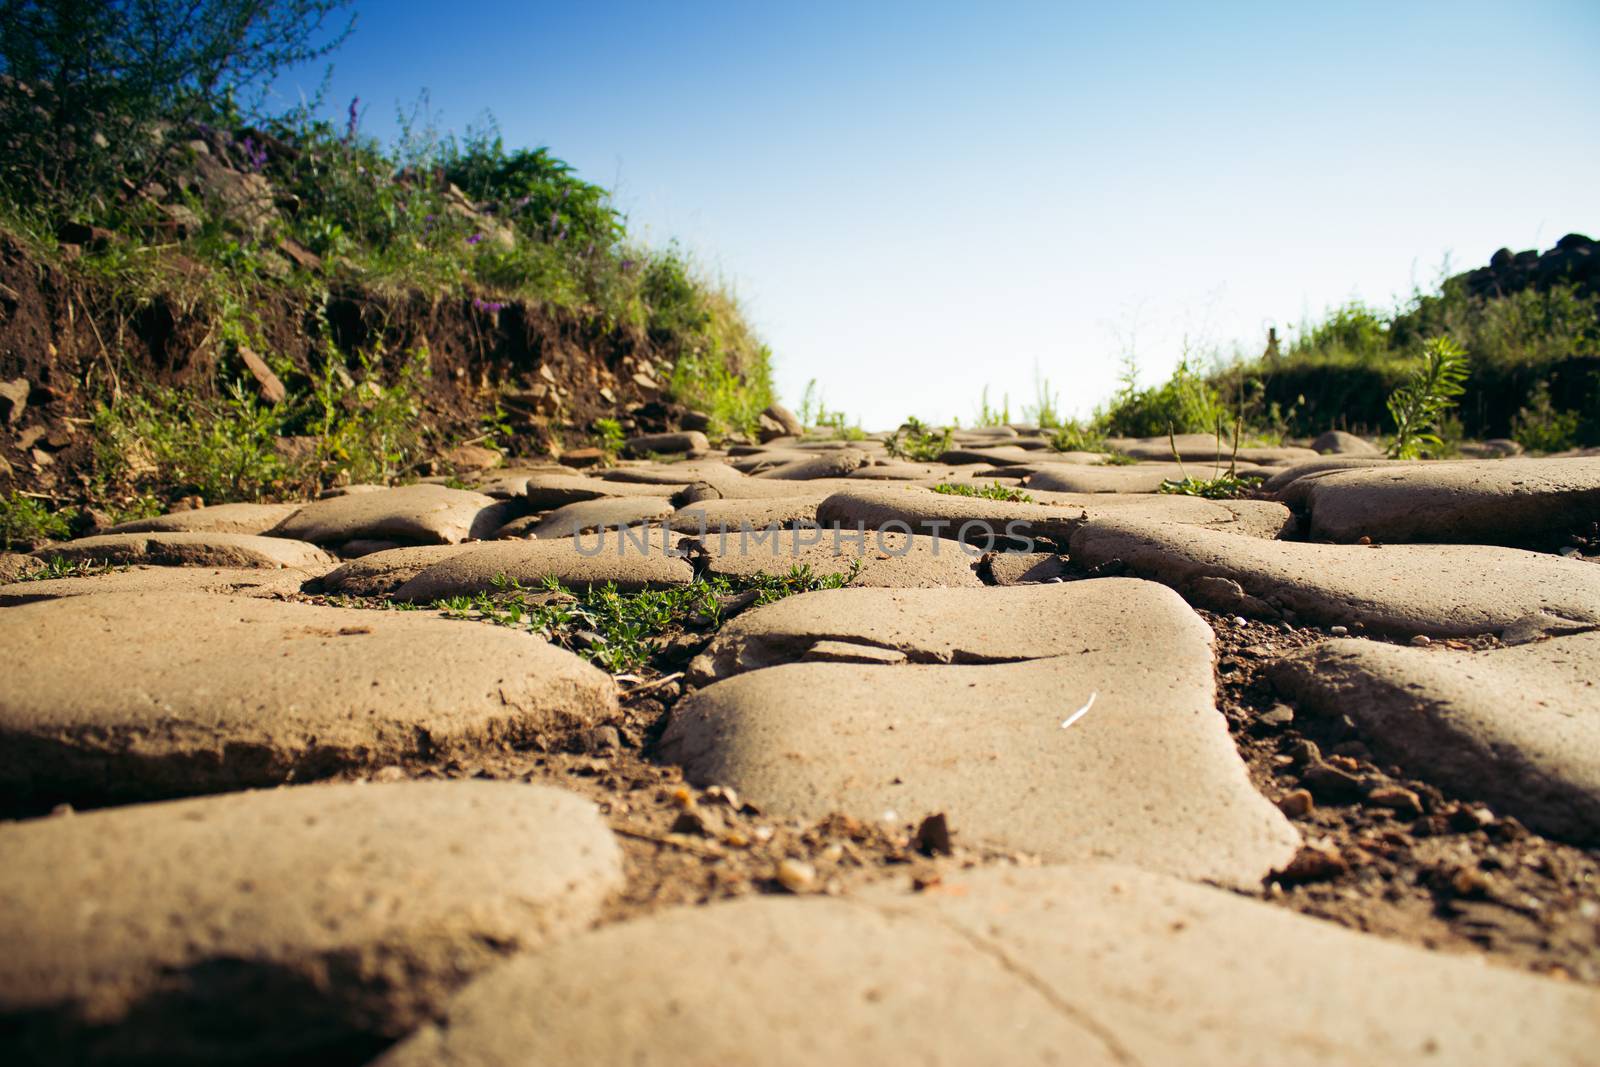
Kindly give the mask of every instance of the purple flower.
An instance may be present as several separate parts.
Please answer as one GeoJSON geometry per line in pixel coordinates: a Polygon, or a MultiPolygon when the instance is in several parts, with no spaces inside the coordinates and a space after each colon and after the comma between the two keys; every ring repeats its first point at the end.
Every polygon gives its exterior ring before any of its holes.
{"type": "Polygon", "coordinates": [[[359,123],[359,106],[360,98],[357,96],[352,98],[347,115],[347,128],[345,139],[347,143],[354,141],[357,134],[359,123]]]}
{"type": "Polygon", "coordinates": [[[253,138],[247,135],[241,141],[239,146],[244,156],[244,163],[247,169],[254,172],[260,171],[265,165],[269,156],[264,145],[258,145],[253,138]]]}
{"type": "Polygon", "coordinates": [[[504,302],[489,301],[479,298],[474,298],[471,306],[480,311],[490,313],[497,313],[507,306],[504,302]]]}
{"type": "Polygon", "coordinates": [[[484,236],[481,232],[477,232],[466,238],[466,243],[470,246],[475,246],[484,240],[484,236]]]}

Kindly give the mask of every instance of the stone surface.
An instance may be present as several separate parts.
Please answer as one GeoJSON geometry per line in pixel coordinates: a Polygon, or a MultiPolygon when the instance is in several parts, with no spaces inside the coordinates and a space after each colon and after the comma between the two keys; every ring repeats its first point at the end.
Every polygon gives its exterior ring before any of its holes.
{"type": "Polygon", "coordinates": [[[987,584],[1005,586],[1042,583],[1065,578],[1071,573],[1066,557],[1055,553],[997,552],[989,555],[985,563],[980,564],[979,572],[987,584]]]}
{"type": "Polygon", "coordinates": [[[531,475],[524,484],[524,496],[527,508],[533,511],[544,511],[583,501],[612,497],[668,498],[688,487],[686,482],[667,484],[618,481],[569,474],[565,475],[531,475]]]}
{"type": "Polygon", "coordinates": [[[677,911],[598,930],[520,957],[469,985],[452,1000],[441,1024],[425,1026],[379,1061],[382,1067],[588,1063],[836,1065],[927,1064],[1142,1065],[1360,1067],[1381,1063],[1485,1063],[1577,1067],[1600,1040],[1600,994],[1588,988],[1391,943],[1207,887],[1104,864],[966,873],[918,897],[888,891],[851,899],[769,897],[677,911]]]}
{"type": "MultiPolygon", "coordinates": [[[[1188,464],[1149,462],[1129,465],[1079,466],[1056,464],[1036,468],[1023,483],[1026,489],[1070,493],[1157,493],[1163,481],[1190,477],[1205,478],[1214,476],[1217,470],[1212,463],[1188,464]]],[[[1240,473],[1260,472],[1266,469],[1252,465],[1237,465],[1235,469],[1240,473]]],[[[1221,471],[1228,470],[1225,462],[1221,471]]]]}
{"type": "Polygon", "coordinates": [[[709,451],[710,443],[705,434],[698,431],[678,432],[643,435],[630,438],[625,442],[624,451],[631,456],[641,456],[651,453],[695,453],[709,451]]]}
{"type": "Polygon", "coordinates": [[[1353,434],[1339,430],[1328,430],[1311,442],[1311,449],[1320,454],[1363,455],[1381,455],[1381,450],[1366,440],[1353,434]]]}
{"type": "MultiPolygon", "coordinates": [[[[1106,441],[1109,447],[1140,460],[1172,461],[1176,444],[1176,458],[1184,462],[1203,461],[1220,462],[1224,467],[1234,452],[1230,440],[1224,439],[1220,444],[1216,434],[1178,434],[1170,440],[1168,436],[1128,439],[1113,439],[1106,441]]],[[[1318,453],[1308,448],[1282,447],[1240,447],[1235,455],[1238,460],[1263,465],[1275,465],[1316,458],[1318,453]]]]}
{"type": "Polygon", "coordinates": [[[43,561],[29,555],[0,551],[0,582],[13,582],[44,567],[43,561]]]}
{"type": "Polygon", "coordinates": [[[775,524],[780,528],[814,524],[819,499],[813,495],[797,497],[711,499],[686,505],[672,514],[668,522],[671,529],[686,534],[696,534],[709,531],[750,529],[764,530],[775,524]]]}
{"type": "Polygon", "coordinates": [[[821,478],[809,480],[768,480],[756,477],[744,477],[738,481],[710,483],[698,480],[673,497],[681,507],[710,500],[747,500],[808,498],[819,504],[833,493],[860,487],[860,483],[850,478],[821,478]]]}
{"type": "Polygon", "coordinates": [[[1466,636],[1510,632],[1517,637],[1570,631],[1600,624],[1600,568],[1584,562],[1512,549],[1484,546],[1387,545],[1383,546],[1323,545],[1264,540],[1189,525],[1104,518],[1084,525],[1071,539],[1071,555],[1080,565],[1096,566],[1118,561],[1136,575],[1164,581],[1201,605],[1215,610],[1272,618],[1291,613],[1297,621],[1367,627],[1371,632],[1396,635],[1466,636]]]}
{"type": "MultiPolygon", "coordinates": [[[[1145,583],[1135,595],[1129,582],[1127,602],[1119,611],[1074,613],[1068,586],[978,591],[1013,604],[1041,591],[1055,594],[1065,621],[1049,641],[1018,634],[1009,652],[1070,650],[1069,654],[980,665],[796,663],[753,670],[700,689],[678,702],[658,749],[661,758],[680,763],[694,783],[727,785],[765,811],[811,818],[837,812],[900,824],[942,811],[963,839],[1040,854],[1049,860],[1113,859],[1192,878],[1249,886],[1293,856],[1300,838],[1279,811],[1252,788],[1214,700],[1210,628],[1175,596],[1145,583]],[[1090,710],[1066,729],[1062,723],[1091,700],[1090,710]]],[[[888,623],[901,637],[888,641],[879,615],[869,610],[855,630],[826,623],[828,638],[922,654],[942,636],[918,637],[916,624],[959,618],[930,591],[888,623]]]]}
{"type": "Polygon", "coordinates": [[[294,538],[319,544],[335,545],[354,540],[388,540],[426,544],[455,544],[467,539],[488,537],[511,517],[504,505],[484,494],[424,483],[336,497],[308,504],[271,531],[275,536],[294,538]]]}
{"type": "Polygon", "coordinates": [[[1380,541],[1545,546],[1564,542],[1568,535],[1583,531],[1600,517],[1600,458],[1518,459],[1426,463],[1395,468],[1324,473],[1308,486],[1306,505],[1310,513],[1310,534],[1313,538],[1347,542],[1366,536],[1380,541]]]}
{"type": "Polygon", "coordinates": [[[922,487],[892,484],[856,486],[828,497],[817,508],[818,523],[832,527],[902,530],[962,540],[987,547],[1010,545],[1032,551],[1031,541],[1064,546],[1074,530],[1084,522],[1104,516],[1123,515],[1228,528],[1251,536],[1274,537],[1293,526],[1292,516],[1284,506],[1266,501],[1211,501],[1192,497],[1102,494],[1060,494],[1049,497],[1038,496],[1035,503],[1017,503],[936,493],[922,487]]]}
{"type": "Polygon", "coordinates": [[[755,473],[752,477],[768,480],[803,480],[844,477],[865,464],[869,460],[865,452],[854,448],[823,451],[813,455],[783,463],[755,473]]]}
{"type": "Polygon", "coordinates": [[[51,545],[34,554],[43,559],[60,559],[71,562],[172,566],[289,568],[320,572],[334,565],[337,559],[312,544],[283,537],[222,533],[157,532],[104,534],[51,545]]]}
{"type": "Polygon", "coordinates": [[[558,539],[607,528],[628,527],[663,519],[675,511],[669,500],[661,497],[618,497],[585,501],[563,506],[544,515],[522,535],[543,539],[558,539]]]}
{"type": "Polygon", "coordinates": [[[536,590],[548,576],[578,590],[610,583],[623,593],[685,584],[693,580],[694,569],[685,558],[671,553],[682,552],[678,536],[655,529],[624,531],[605,531],[573,538],[525,541],[498,541],[470,547],[424,569],[394,592],[397,599],[421,602],[496,590],[496,580],[504,575],[536,590]]]}
{"type": "Polygon", "coordinates": [[[237,503],[179,511],[155,517],[130,521],[104,529],[102,533],[174,532],[265,534],[300,509],[301,504],[267,504],[237,503]]]}
{"type": "Polygon", "coordinates": [[[1303,507],[1307,488],[1311,483],[1308,479],[1323,472],[1371,467],[1388,467],[1404,464],[1409,465],[1410,461],[1395,461],[1379,456],[1331,456],[1289,464],[1278,468],[1260,486],[1265,492],[1274,494],[1275,498],[1293,507],[1303,507]]]}
{"type": "Polygon", "coordinates": [[[705,572],[710,575],[751,576],[761,573],[784,575],[798,565],[808,566],[814,574],[846,574],[859,563],[850,585],[899,588],[976,587],[983,584],[974,571],[979,555],[950,540],[889,532],[840,532],[812,527],[805,529],[744,532],[737,528],[692,539],[704,553],[705,572]]]}
{"type": "Polygon", "coordinates": [[[1353,639],[1326,642],[1269,667],[1274,684],[1320,714],[1349,716],[1381,760],[1403,764],[1411,773],[1461,795],[1474,797],[1542,832],[1590,844],[1600,843],[1600,633],[1593,632],[1503,649],[1471,652],[1403,647],[1353,639]]]}
{"type": "Polygon", "coordinates": [[[0,786],[2,791],[75,801],[81,797],[178,795],[300,780],[340,770],[515,742],[606,716],[617,706],[613,682],[578,657],[524,634],[407,613],[363,611],[195,593],[109,593],[28,604],[0,611],[0,786]]]}
{"type": "Polygon", "coordinates": [[[374,552],[346,562],[321,577],[318,584],[322,592],[359,596],[377,596],[391,593],[434,564],[467,550],[471,546],[441,545],[403,547],[374,552]]]}
{"type": "Polygon", "coordinates": [[[774,402],[761,413],[775,421],[786,435],[799,436],[804,434],[805,428],[800,419],[790,409],[774,402]]]}
{"type": "Polygon", "coordinates": [[[102,574],[28,581],[0,586],[0,607],[64,597],[109,593],[196,592],[273,598],[294,595],[316,576],[307,572],[284,568],[139,567],[116,568],[102,574]]]}
{"type": "Polygon", "coordinates": [[[475,472],[492,470],[504,466],[504,454],[498,450],[477,445],[463,444],[452,447],[441,454],[440,459],[450,468],[458,472],[475,472]]]}
{"type": "Polygon", "coordinates": [[[356,1063],[432,1015],[457,987],[511,952],[583,929],[622,880],[618,847],[592,804],[554,788],[510,783],[430,782],[386,785],[321,785],[129,807],[0,825],[0,940],[0,1008],[9,1023],[0,1033],[0,1053],[10,1062],[200,1062],[305,1062],[334,1054],[356,1063]]]}

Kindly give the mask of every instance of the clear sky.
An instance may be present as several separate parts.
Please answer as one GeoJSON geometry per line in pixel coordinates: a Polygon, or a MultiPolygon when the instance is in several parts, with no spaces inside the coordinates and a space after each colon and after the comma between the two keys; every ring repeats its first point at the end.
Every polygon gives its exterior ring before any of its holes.
{"type": "MultiPolygon", "coordinates": [[[[1195,3],[679,2],[358,2],[358,31],[335,57],[328,108],[338,115],[359,95],[367,132],[386,133],[396,109],[428,90],[438,122],[456,130],[493,112],[510,144],[544,145],[614,193],[633,230],[657,244],[677,237],[707,271],[731,283],[775,355],[779,392],[792,405],[814,377],[829,404],[882,429],[907,416],[972,419],[982,385],[1019,415],[1039,368],[1069,409],[1085,414],[1114,388],[1122,352],[1135,352],[1143,381],[1161,379],[1184,351],[1260,351],[1268,324],[1286,328],[1354,296],[1385,305],[1437,280],[1446,256],[1456,271],[1483,264],[1497,247],[1547,248],[1566,232],[1600,233],[1600,2],[1195,3]]],[[[307,75],[282,82],[285,95],[318,80],[307,75]]]]}

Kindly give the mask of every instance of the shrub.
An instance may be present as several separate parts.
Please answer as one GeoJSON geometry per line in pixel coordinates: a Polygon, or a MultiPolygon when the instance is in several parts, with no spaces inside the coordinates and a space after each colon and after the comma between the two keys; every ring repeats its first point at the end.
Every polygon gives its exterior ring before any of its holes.
{"type": "Polygon", "coordinates": [[[1527,450],[1535,452],[1561,452],[1578,446],[1581,417],[1579,412],[1567,410],[1557,411],[1552,403],[1548,381],[1539,381],[1535,386],[1528,405],[1522,408],[1512,421],[1512,437],[1527,450]]]}
{"type": "Polygon", "coordinates": [[[1120,389],[1105,412],[1096,419],[1097,427],[1109,436],[1154,437],[1169,433],[1210,433],[1229,418],[1229,414],[1212,384],[1194,372],[1186,358],[1179,361],[1170,378],[1160,386],[1142,389],[1137,386],[1136,369],[1131,360],[1126,365],[1120,389]]]}
{"type": "Polygon", "coordinates": [[[1466,352],[1447,337],[1438,337],[1424,342],[1422,365],[1389,398],[1388,409],[1396,425],[1396,435],[1389,449],[1390,458],[1419,459],[1430,447],[1437,448],[1443,444],[1440,434],[1442,421],[1463,391],[1468,372],[1466,352]]]}
{"type": "Polygon", "coordinates": [[[886,451],[892,457],[918,462],[933,462],[952,447],[953,430],[947,427],[941,430],[937,430],[924,424],[915,417],[908,417],[904,424],[885,442],[886,451]]]}
{"type": "Polygon", "coordinates": [[[67,519],[58,512],[51,512],[42,503],[19,492],[0,497],[0,550],[15,548],[30,550],[41,542],[66,538],[70,533],[67,519]]]}

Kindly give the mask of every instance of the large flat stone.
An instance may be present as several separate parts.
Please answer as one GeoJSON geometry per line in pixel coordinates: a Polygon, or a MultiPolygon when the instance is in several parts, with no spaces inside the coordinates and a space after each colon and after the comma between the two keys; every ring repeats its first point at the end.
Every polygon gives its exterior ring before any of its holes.
{"type": "Polygon", "coordinates": [[[578,502],[548,512],[521,535],[542,539],[559,539],[608,528],[612,529],[639,525],[666,518],[674,512],[673,504],[665,497],[617,497],[578,502]]]}
{"type": "Polygon", "coordinates": [[[571,794],[539,786],[482,781],[312,786],[121,808],[0,826],[0,936],[7,948],[0,956],[0,1054],[10,1062],[323,1062],[322,1056],[358,1063],[436,1013],[455,989],[508,954],[584,928],[622,879],[617,845],[593,806],[571,794]]]}
{"type": "Polygon", "coordinates": [[[937,493],[923,487],[893,484],[856,486],[828,497],[818,507],[817,518],[821,526],[897,530],[956,539],[984,546],[1027,547],[1030,541],[1064,546],[1074,531],[1085,522],[1107,516],[1126,515],[1153,521],[1171,521],[1232,529],[1251,536],[1274,537],[1294,526],[1288,509],[1271,501],[1213,501],[1181,496],[1094,494],[1036,494],[1036,503],[1018,503],[937,493]]]}
{"type": "Polygon", "coordinates": [[[536,590],[546,578],[554,578],[570,588],[582,589],[610,583],[623,593],[686,584],[694,579],[694,569],[683,555],[678,535],[656,529],[602,531],[574,538],[522,541],[497,541],[474,546],[431,565],[394,591],[397,599],[420,602],[494,591],[502,579],[511,579],[536,590]]]}
{"type": "Polygon", "coordinates": [[[300,503],[274,504],[236,503],[187,510],[118,524],[102,531],[106,533],[174,532],[265,534],[304,506],[300,503]]]}
{"type": "Polygon", "coordinates": [[[41,559],[59,559],[69,562],[239,568],[286,568],[319,572],[335,565],[337,560],[313,544],[281,537],[223,533],[173,532],[104,534],[52,545],[34,554],[41,559]]]}
{"type": "Polygon", "coordinates": [[[1305,503],[1310,513],[1311,537],[1349,543],[1365,536],[1381,541],[1544,546],[1563,544],[1568,535],[1585,531],[1600,518],[1600,458],[1514,459],[1430,463],[1393,468],[1350,470],[1321,475],[1309,484],[1305,503]]]}
{"type": "Polygon", "coordinates": [[[546,511],[574,503],[612,497],[668,498],[688,487],[688,482],[666,483],[618,481],[572,474],[565,475],[548,474],[529,477],[524,484],[525,506],[533,511],[546,511]]]}
{"type": "Polygon", "coordinates": [[[1591,844],[1600,843],[1600,633],[1592,632],[1502,649],[1469,652],[1403,647],[1356,639],[1327,642],[1272,665],[1271,678],[1310,710],[1352,719],[1379,756],[1462,796],[1483,801],[1545,833],[1591,844]]]}
{"type": "Polygon", "coordinates": [[[0,611],[0,790],[50,799],[179,795],[301,780],[345,769],[496,747],[609,716],[617,704],[610,678],[571,654],[523,634],[410,613],[363,611],[205,594],[109,593],[28,604],[0,611]]]}
{"type": "Polygon", "coordinates": [[[853,588],[802,593],[748,611],[729,621],[688,669],[695,684],[704,684],[739,673],[801,660],[820,641],[844,642],[898,652],[909,662],[928,664],[991,664],[1069,655],[1086,650],[1085,639],[1092,638],[1092,647],[1159,647],[1175,626],[1186,632],[1193,614],[1172,591],[1159,584],[1136,579],[1108,578],[1057,584],[986,589],[915,589],[853,588]]]}
{"type": "Polygon", "coordinates": [[[1185,463],[1204,462],[1227,464],[1231,456],[1246,462],[1263,465],[1276,465],[1316,459],[1319,454],[1310,448],[1288,447],[1240,447],[1235,455],[1230,439],[1219,440],[1214,434],[1179,434],[1172,438],[1165,436],[1146,438],[1123,438],[1107,440],[1108,447],[1139,460],[1170,461],[1175,457],[1185,463]]]}
{"type": "Polygon", "coordinates": [[[1372,1064],[1499,1063],[1535,1067],[1582,1065],[1600,1037],[1600,996],[1593,989],[1385,941],[1219,890],[1110,865],[968,872],[919,897],[883,891],[852,899],[756,899],[670,912],[598,930],[523,956],[471,984],[451,1001],[443,1020],[425,1026],[379,1061],[382,1067],[583,1063],[838,1065],[929,1064],[1365,1067],[1372,1064]]]}
{"type": "Polygon", "coordinates": [[[349,560],[321,577],[317,585],[322,592],[358,596],[376,596],[390,594],[434,564],[471,549],[471,545],[422,545],[383,550],[349,560]]]}
{"type": "Polygon", "coordinates": [[[868,462],[868,454],[858,448],[821,451],[805,458],[791,460],[754,473],[752,477],[768,480],[806,480],[825,478],[845,477],[868,462]]]}
{"type": "Polygon", "coordinates": [[[1513,549],[1484,546],[1406,545],[1363,546],[1296,543],[1241,536],[1198,526],[1108,518],[1084,524],[1071,539],[1071,556],[1082,565],[1096,566],[1118,560],[1136,575],[1166,582],[1203,607],[1270,618],[1281,617],[1286,609],[1302,622],[1366,626],[1371,632],[1396,635],[1465,636],[1509,632],[1514,638],[1584,629],[1600,624],[1600,568],[1588,563],[1513,549]]]}
{"type": "MultiPolygon", "coordinates": [[[[1210,464],[1184,464],[1151,462],[1126,465],[1088,466],[1072,466],[1061,464],[1035,467],[1024,483],[1026,489],[1070,493],[1125,493],[1144,494],[1157,493],[1165,480],[1179,481],[1186,477],[1208,478],[1216,475],[1216,469],[1210,464]]],[[[1241,475],[1265,470],[1252,465],[1236,465],[1235,471],[1241,475]]]]}
{"type": "Polygon", "coordinates": [[[272,598],[294,595],[316,576],[311,573],[289,569],[182,567],[141,567],[118,568],[101,574],[29,581],[0,586],[0,607],[65,597],[114,593],[147,593],[192,592],[272,598]]]}
{"type": "Polygon", "coordinates": [[[275,536],[298,539],[333,546],[354,540],[391,540],[404,543],[453,544],[471,538],[486,538],[511,517],[506,506],[488,495],[426,483],[329,498],[306,505],[271,531],[275,536]]]}
{"type": "Polygon", "coordinates": [[[821,478],[809,480],[770,480],[746,476],[742,481],[732,481],[712,483],[698,482],[690,485],[673,498],[681,506],[713,500],[756,499],[787,499],[809,498],[819,503],[835,492],[859,487],[860,483],[850,478],[821,478]]]}
{"type": "MultiPolygon", "coordinates": [[[[1083,619],[1066,655],[986,665],[863,666],[844,663],[796,663],[750,671],[698,690],[677,704],[658,750],[697,783],[729,785],[765,811],[810,818],[837,811],[866,819],[908,822],[942,811],[964,839],[1032,852],[1053,860],[1112,859],[1193,878],[1250,886],[1292,856],[1300,838],[1285,818],[1253,788],[1214,701],[1210,628],[1176,597],[1152,589],[1129,605],[1144,640],[1127,641],[1125,628],[1096,626],[1106,615],[1083,619]],[[1092,699],[1091,709],[1068,728],[1062,724],[1092,699]]],[[[1031,650],[1019,639],[1013,651],[1031,650]]]]}
{"type": "Polygon", "coordinates": [[[815,524],[817,506],[821,501],[816,495],[806,496],[721,499],[709,499],[686,505],[674,512],[668,520],[669,528],[684,534],[702,534],[709,531],[765,530],[773,526],[781,528],[815,524]]]}
{"type": "Polygon", "coordinates": [[[1330,455],[1318,459],[1301,461],[1277,467],[1262,484],[1262,489],[1292,507],[1303,508],[1310,484],[1314,484],[1314,476],[1321,476],[1324,472],[1375,467],[1392,467],[1411,464],[1417,461],[1394,461],[1381,456],[1350,456],[1330,455]]]}
{"type": "Polygon", "coordinates": [[[797,566],[807,566],[815,574],[846,574],[856,567],[850,585],[898,588],[981,587],[975,568],[980,554],[947,539],[888,532],[837,531],[813,527],[802,529],[757,530],[747,533],[738,527],[692,538],[702,553],[707,575],[747,578],[758,574],[785,574],[797,566]]]}

